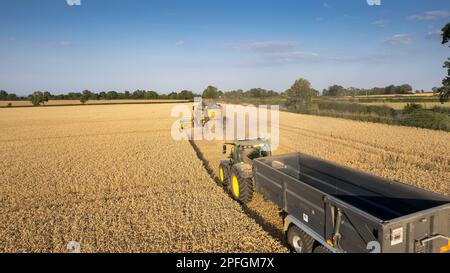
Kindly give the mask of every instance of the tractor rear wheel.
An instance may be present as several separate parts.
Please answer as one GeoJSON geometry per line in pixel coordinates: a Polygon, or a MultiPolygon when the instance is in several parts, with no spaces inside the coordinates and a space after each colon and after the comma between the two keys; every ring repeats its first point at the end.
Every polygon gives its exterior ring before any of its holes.
{"type": "Polygon", "coordinates": [[[219,179],[222,185],[227,186],[229,183],[229,167],[227,163],[223,162],[219,164],[219,179]]]}
{"type": "Polygon", "coordinates": [[[235,200],[236,200],[244,204],[246,204],[250,202],[253,196],[253,182],[251,178],[247,178],[242,176],[240,172],[236,169],[234,168],[231,173],[230,179],[230,183],[229,187],[231,194],[235,200]]]}

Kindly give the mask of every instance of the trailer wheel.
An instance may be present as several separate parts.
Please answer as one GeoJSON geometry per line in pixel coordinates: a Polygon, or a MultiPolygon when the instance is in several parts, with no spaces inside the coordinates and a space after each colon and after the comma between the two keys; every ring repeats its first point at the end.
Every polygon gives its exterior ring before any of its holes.
{"type": "Polygon", "coordinates": [[[313,253],[331,253],[327,248],[322,245],[317,246],[314,250],[313,253]]]}
{"type": "Polygon", "coordinates": [[[219,166],[219,179],[222,184],[222,185],[227,186],[229,183],[229,172],[228,165],[222,162],[219,166]]]}
{"type": "Polygon", "coordinates": [[[311,253],[313,249],[314,239],[295,225],[292,225],[288,230],[287,237],[288,243],[290,247],[292,252],[297,253],[311,253]]]}
{"type": "Polygon", "coordinates": [[[234,169],[233,168],[232,173],[230,179],[230,183],[229,187],[231,194],[235,200],[236,200],[244,204],[246,204],[250,202],[253,196],[253,182],[251,178],[246,178],[242,177],[242,176],[238,170],[234,169]]]}

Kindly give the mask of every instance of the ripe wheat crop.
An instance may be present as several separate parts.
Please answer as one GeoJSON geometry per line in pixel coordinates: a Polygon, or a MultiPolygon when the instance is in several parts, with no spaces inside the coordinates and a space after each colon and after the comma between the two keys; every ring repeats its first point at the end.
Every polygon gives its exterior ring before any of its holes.
{"type": "MultiPolygon", "coordinates": [[[[132,99],[127,100],[123,99],[118,100],[90,100],[84,103],[87,104],[133,104],[156,103],[168,103],[187,102],[184,100],[154,100],[132,99]]],[[[81,105],[80,100],[50,100],[42,105],[46,106],[69,105],[81,105]]],[[[23,101],[0,101],[0,107],[4,107],[9,105],[14,107],[21,106],[32,106],[32,102],[27,100],[23,101]]]]}
{"type": "Polygon", "coordinates": [[[0,209],[0,252],[65,252],[70,241],[80,242],[82,252],[286,252],[285,248],[250,217],[215,184],[205,171],[203,165],[188,142],[176,142],[170,138],[170,127],[175,120],[169,116],[172,105],[112,105],[102,106],[0,109],[0,209]]]}

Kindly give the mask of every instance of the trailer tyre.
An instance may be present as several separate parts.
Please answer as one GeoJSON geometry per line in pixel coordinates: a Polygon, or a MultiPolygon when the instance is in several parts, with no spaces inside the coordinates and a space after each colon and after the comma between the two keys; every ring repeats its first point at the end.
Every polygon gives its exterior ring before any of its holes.
{"type": "Polygon", "coordinates": [[[330,250],[329,250],[325,247],[321,245],[317,246],[314,250],[313,253],[331,253],[330,250]]]}
{"type": "Polygon", "coordinates": [[[240,174],[239,170],[233,169],[231,174],[229,187],[232,197],[236,200],[244,204],[246,204],[250,202],[253,196],[253,182],[251,178],[245,178],[240,174]]]}
{"type": "Polygon", "coordinates": [[[222,184],[222,185],[227,186],[229,183],[229,172],[228,165],[222,162],[219,166],[219,179],[222,184]]]}
{"type": "Polygon", "coordinates": [[[293,225],[288,229],[287,240],[292,252],[297,253],[311,253],[313,249],[314,239],[295,225],[293,225]]]}

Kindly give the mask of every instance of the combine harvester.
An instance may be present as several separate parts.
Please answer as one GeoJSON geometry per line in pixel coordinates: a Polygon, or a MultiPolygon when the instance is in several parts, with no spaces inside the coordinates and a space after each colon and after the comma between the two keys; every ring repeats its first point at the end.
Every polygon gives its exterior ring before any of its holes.
{"type": "Polygon", "coordinates": [[[219,168],[220,179],[235,199],[245,204],[251,200],[255,190],[274,203],[281,209],[287,242],[293,252],[304,253],[314,252],[319,253],[359,253],[363,252],[388,253],[450,253],[450,198],[395,181],[389,180],[300,153],[272,156],[267,141],[260,139],[255,140],[241,140],[226,144],[223,149],[226,154],[226,146],[233,146],[228,160],[222,161],[219,168]]]}
{"type": "Polygon", "coordinates": [[[214,100],[210,99],[205,99],[194,103],[198,104],[192,107],[191,117],[188,119],[182,119],[180,122],[180,131],[184,130],[185,128],[204,127],[207,122],[213,120],[221,120],[221,119],[225,120],[223,113],[223,107],[214,100]],[[197,116],[197,121],[196,119],[197,116]]]}

